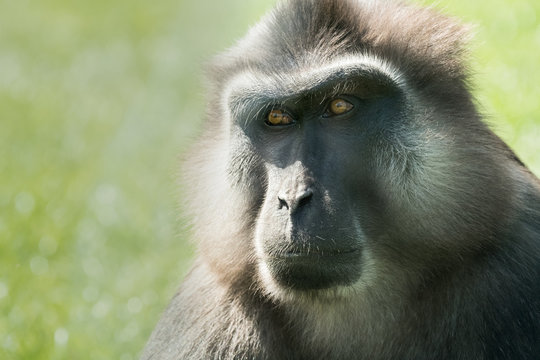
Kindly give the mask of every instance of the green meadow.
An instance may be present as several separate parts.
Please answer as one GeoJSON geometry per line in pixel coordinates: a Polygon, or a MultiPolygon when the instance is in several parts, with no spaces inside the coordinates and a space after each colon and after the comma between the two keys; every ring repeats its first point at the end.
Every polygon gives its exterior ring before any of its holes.
{"type": "MultiPolygon", "coordinates": [[[[162,311],[188,269],[193,252],[186,219],[181,216],[183,190],[177,184],[181,158],[199,132],[205,107],[203,75],[204,63],[215,54],[233,44],[274,2],[269,0],[252,1],[118,0],[0,0],[0,359],[110,359],[135,360],[162,311]]],[[[536,174],[540,176],[540,2],[529,0],[494,0],[487,2],[464,0],[438,0],[436,7],[473,25],[476,35],[471,47],[474,93],[491,126],[536,174]]]]}

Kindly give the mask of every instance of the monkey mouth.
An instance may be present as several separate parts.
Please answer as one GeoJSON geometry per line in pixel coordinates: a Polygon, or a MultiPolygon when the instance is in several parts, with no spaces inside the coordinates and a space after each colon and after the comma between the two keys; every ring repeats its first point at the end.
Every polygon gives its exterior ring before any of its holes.
{"type": "Polygon", "coordinates": [[[276,258],[287,259],[292,259],[290,260],[306,258],[308,259],[313,258],[335,257],[353,255],[359,253],[360,249],[356,248],[336,249],[323,249],[295,248],[293,249],[289,249],[286,251],[275,256],[276,258]]]}
{"type": "Polygon", "coordinates": [[[298,249],[294,248],[274,255],[267,258],[268,267],[272,276],[277,283],[286,288],[298,290],[312,290],[325,289],[337,286],[343,286],[352,284],[359,278],[361,270],[361,249],[356,248],[334,249],[298,249]]]}

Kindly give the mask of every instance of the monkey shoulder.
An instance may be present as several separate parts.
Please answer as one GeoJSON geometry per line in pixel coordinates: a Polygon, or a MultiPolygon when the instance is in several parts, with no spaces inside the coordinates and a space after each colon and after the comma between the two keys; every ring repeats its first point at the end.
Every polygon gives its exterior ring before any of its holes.
{"type": "Polygon", "coordinates": [[[483,322],[478,329],[485,329],[485,338],[486,348],[489,353],[489,358],[496,359],[535,359],[540,353],[540,182],[535,178],[521,185],[521,193],[516,210],[509,221],[511,225],[506,228],[503,243],[492,258],[489,265],[480,280],[476,285],[476,302],[482,302],[483,298],[489,306],[480,310],[484,313],[483,322]]]}

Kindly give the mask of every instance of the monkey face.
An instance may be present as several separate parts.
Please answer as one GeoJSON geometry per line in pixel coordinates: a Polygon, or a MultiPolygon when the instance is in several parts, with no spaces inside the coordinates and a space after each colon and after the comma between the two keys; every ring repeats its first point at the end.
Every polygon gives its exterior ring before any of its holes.
{"type": "MultiPolygon", "coordinates": [[[[497,197],[484,190],[505,188],[506,171],[486,149],[484,139],[491,133],[481,122],[461,72],[463,66],[455,58],[461,40],[452,36],[448,46],[430,46],[420,46],[388,33],[388,46],[381,46],[379,36],[394,19],[376,20],[376,29],[367,34],[356,17],[327,18],[324,12],[311,14],[322,22],[306,28],[297,28],[298,23],[285,16],[268,17],[211,68],[212,87],[205,134],[190,162],[195,174],[192,205],[202,253],[216,274],[223,275],[223,282],[245,281],[247,273],[254,289],[261,287],[273,296],[281,291],[323,293],[328,289],[350,288],[362,283],[368,288],[377,283],[386,283],[405,268],[408,277],[422,279],[422,274],[443,271],[481,251],[496,230],[498,217],[502,216],[507,193],[499,191],[497,197]],[[327,29],[311,35],[308,29],[327,29]],[[435,65],[425,59],[440,59],[435,65]],[[301,32],[304,36],[288,36],[301,32]]],[[[355,3],[336,3],[340,14],[357,11],[355,3]]],[[[364,11],[378,19],[377,5],[371,3],[364,11]]]]}
{"type": "Polygon", "coordinates": [[[449,124],[459,122],[460,118],[448,118],[437,99],[426,101],[402,79],[401,73],[373,57],[361,55],[336,59],[332,62],[284,73],[240,73],[230,79],[225,92],[229,151],[228,173],[232,183],[239,184],[250,205],[246,214],[252,234],[250,239],[259,279],[271,294],[287,291],[313,291],[353,286],[377,272],[399,270],[406,261],[411,272],[428,266],[442,268],[439,264],[460,259],[450,254],[476,251],[483,245],[469,242],[463,235],[491,231],[478,225],[474,204],[499,201],[475,190],[482,183],[498,181],[483,176],[481,162],[491,160],[480,152],[471,158],[472,151],[479,147],[475,138],[467,133],[457,135],[449,124]]]}
{"type": "MultiPolygon", "coordinates": [[[[347,71],[346,79],[339,76],[344,67],[325,70],[299,78],[291,76],[286,87],[295,89],[289,93],[279,93],[279,87],[283,85],[284,79],[267,77],[256,82],[258,100],[251,97],[253,82],[244,83],[231,90],[232,138],[244,157],[231,162],[230,166],[235,169],[248,166],[242,173],[252,182],[261,181],[260,194],[256,195],[258,212],[254,225],[254,245],[260,276],[264,282],[280,287],[297,290],[316,290],[351,285],[360,278],[368,244],[366,240],[371,212],[380,211],[381,202],[372,186],[374,175],[370,170],[374,161],[372,145],[381,140],[382,128],[388,129],[399,119],[401,109],[399,92],[388,77],[366,71],[363,65],[354,65],[347,71]],[[245,162],[246,148],[250,151],[249,157],[257,160],[245,162]]],[[[240,171],[230,170],[234,175],[240,171]]]]}

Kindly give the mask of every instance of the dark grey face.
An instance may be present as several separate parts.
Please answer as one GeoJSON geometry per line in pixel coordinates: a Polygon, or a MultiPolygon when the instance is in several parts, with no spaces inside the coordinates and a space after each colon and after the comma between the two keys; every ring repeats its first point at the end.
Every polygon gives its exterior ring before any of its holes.
{"type": "Polygon", "coordinates": [[[243,171],[265,185],[263,194],[257,198],[259,211],[255,226],[255,246],[263,280],[277,283],[281,287],[302,290],[327,288],[354,283],[362,274],[363,257],[370,227],[370,220],[383,206],[373,185],[373,147],[379,142],[384,131],[389,132],[393,123],[400,123],[400,97],[398,89],[384,75],[361,71],[343,77],[339,67],[326,74],[312,74],[285,84],[283,78],[266,77],[257,84],[258,93],[256,97],[244,89],[232,99],[233,117],[233,135],[249,143],[248,148],[258,157],[257,166],[243,171]],[[288,93],[274,90],[280,85],[294,90],[288,93]]]}

